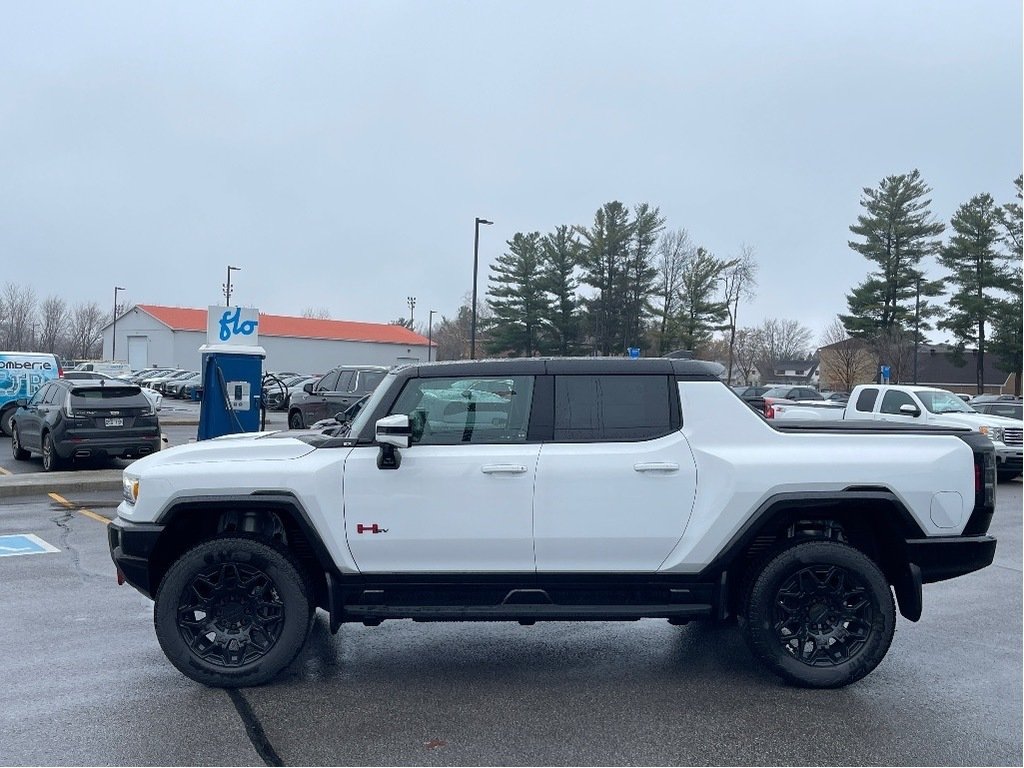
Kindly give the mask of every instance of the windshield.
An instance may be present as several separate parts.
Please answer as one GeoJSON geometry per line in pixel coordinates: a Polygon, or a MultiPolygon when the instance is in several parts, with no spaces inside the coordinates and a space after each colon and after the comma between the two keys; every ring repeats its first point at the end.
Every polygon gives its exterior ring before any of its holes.
{"type": "Polygon", "coordinates": [[[363,405],[358,414],[351,424],[348,435],[359,440],[366,428],[369,418],[376,410],[378,405],[392,385],[395,375],[394,373],[388,373],[363,405]]]}
{"type": "Polygon", "coordinates": [[[976,411],[955,395],[949,392],[941,391],[929,391],[925,390],[914,393],[928,411],[935,414],[958,413],[976,413],[976,411]]]}

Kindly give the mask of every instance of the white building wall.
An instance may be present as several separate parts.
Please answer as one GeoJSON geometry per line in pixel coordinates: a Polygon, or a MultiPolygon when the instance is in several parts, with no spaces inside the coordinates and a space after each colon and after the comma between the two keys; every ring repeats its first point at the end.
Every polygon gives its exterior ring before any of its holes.
{"type": "MultiPolygon", "coordinates": [[[[428,345],[403,345],[389,343],[267,336],[261,335],[258,342],[267,352],[264,371],[294,371],[300,373],[322,373],[338,365],[393,365],[405,363],[426,362],[428,345]]],[[[172,367],[199,370],[201,362],[199,347],[206,343],[206,331],[173,331],[146,313],[134,308],[116,322],[116,358],[128,362],[129,337],[146,338],[147,366],[172,367]]],[[[103,332],[103,359],[111,360],[111,329],[109,325],[103,332]]]]}
{"type": "Polygon", "coordinates": [[[163,324],[139,309],[134,308],[116,321],[116,349],[113,343],[113,325],[107,326],[102,332],[102,359],[107,360],[115,359],[128,362],[129,337],[146,338],[148,367],[173,365],[173,332],[163,324]]]}

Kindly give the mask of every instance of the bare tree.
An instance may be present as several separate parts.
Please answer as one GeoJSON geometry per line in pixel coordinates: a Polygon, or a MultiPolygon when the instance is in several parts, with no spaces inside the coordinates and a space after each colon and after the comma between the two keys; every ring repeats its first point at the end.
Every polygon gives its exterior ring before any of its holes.
{"type": "Polygon", "coordinates": [[[72,312],[69,339],[72,356],[87,359],[98,356],[101,352],[100,345],[99,331],[104,319],[104,313],[95,301],[76,304],[72,312]]]}
{"type": "Polygon", "coordinates": [[[850,392],[856,385],[873,381],[876,361],[870,349],[864,341],[850,336],[838,315],[826,328],[822,336],[822,346],[819,351],[821,379],[829,387],[836,390],[850,392]]]}
{"type": "Polygon", "coordinates": [[[326,307],[314,307],[310,306],[303,309],[300,316],[303,318],[312,319],[330,319],[331,315],[330,310],[326,307]]]}
{"type": "MultiPolygon", "coordinates": [[[[760,332],[757,328],[739,328],[736,333],[733,348],[733,354],[735,362],[735,373],[739,374],[743,384],[750,385],[753,379],[753,375],[757,370],[757,366],[763,345],[760,332]]],[[[734,383],[730,377],[729,384],[734,383]]]]}
{"type": "Polygon", "coordinates": [[[657,344],[660,353],[663,354],[675,346],[674,339],[678,336],[673,327],[678,301],[678,294],[686,264],[695,251],[695,247],[692,243],[686,230],[682,228],[664,233],[660,240],[657,251],[657,275],[655,289],[660,301],[658,312],[660,316],[657,344]]]}
{"type": "Polygon", "coordinates": [[[728,314],[728,367],[727,380],[732,382],[732,372],[734,361],[734,352],[737,329],[738,308],[740,303],[754,296],[758,266],[754,259],[754,248],[741,244],[739,256],[732,260],[720,278],[728,314]]]}
{"type": "Polygon", "coordinates": [[[40,304],[40,333],[38,343],[40,350],[46,352],[56,352],[60,342],[68,333],[71,317],[65,300],[51,294],[40,304]]]}
{"type": "Polygon", "coordinates": [[[27,350],[32,344],[32,329],[37,301],[33,287],[24,288],[11,282],[5,284],[0,302],[4,303],[5,329],[4,347],[8,349],[22,349],[27,350]]]}
{"type": "Polygon", "coordinates": [[[808,354],[812,335],[810,330],[795,320],[770,318],[763,321],[758,329],[760,344],[758,368],[770,370],[778,361],[804,359],[808,354]]]}

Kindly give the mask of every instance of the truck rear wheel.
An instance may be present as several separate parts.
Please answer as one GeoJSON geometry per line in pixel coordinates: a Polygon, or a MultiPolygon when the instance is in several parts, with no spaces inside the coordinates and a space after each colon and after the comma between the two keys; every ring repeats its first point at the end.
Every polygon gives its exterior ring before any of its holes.
{"type": "Polygon", "coordinates": [[[754,654],[787,681],[804,687],[837,688],[856,681],[868,674],[882,661],[892,641],[895,625],[895,604],[887,580],[876,564],[859,550],[836,541],[820,540],[797,544],[784,550],[769,560],[754,580],[746,604],[743,633],[754,654]]]}
{"type": "Polygon", "coordinates": [[[157,637],[168,659],[185,675],[208,686],[231,687],[260,685],[269,681],[292,662],[305,643],[314,611],[303,575],[286,554],[255,539],[228,537],[210,540],[185,553],[169,569],[157,590],[154,620],[157,637]]]}

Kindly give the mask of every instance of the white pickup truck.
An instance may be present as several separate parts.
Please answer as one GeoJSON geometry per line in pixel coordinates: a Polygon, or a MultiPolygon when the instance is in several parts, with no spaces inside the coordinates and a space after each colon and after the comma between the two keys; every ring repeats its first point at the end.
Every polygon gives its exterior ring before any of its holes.
{"type": "Polygon", "coordinates": [[[962,427],[977,431],[989,437],[994,444],[997,458],[997,474],[1000,480],[1010,480],[1021,474],[1024,460],[1024,421],[977,412],[956,395],[946,390],[930,387],[911,385],[871,385],[856,386],[845,406],[823,403],[779,401],[766,399],[764,411],[766,418],[781,421],[834,420],[857,421],[877,421],[898,424],[921,424],[948,427],[962,427]]]}
{"type": "Polygon", "coordinates": [[[174,447],[132,463],[123,473],[123,501],[108,531],[117,578],[155,599],[155,635],[171,662],[186,675],[205,684],[232,687],[267,682],[292,661],[303,645],[317,607],[328,613],[332,632],[346,621],[373,626],[385,620],[516,622],[661,619],[676,623],[737,620],[754,654],[785,680],[804,686],[838,687],[862,678],[882,660],[893,638],[896,606],[912,622],[922,615],[922,584],[964,575],[991,564],[997,542],[987,534],[996,499],[993,444],[978,432],[885,424],[771,424],[749,408],[720,380],[721,366],[687,359],[534,359],[412,365],[389,372],[343,436],[290,432],[235,435],[174,447]]]}

